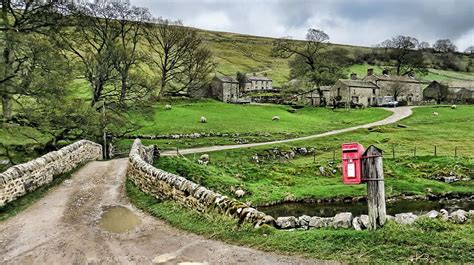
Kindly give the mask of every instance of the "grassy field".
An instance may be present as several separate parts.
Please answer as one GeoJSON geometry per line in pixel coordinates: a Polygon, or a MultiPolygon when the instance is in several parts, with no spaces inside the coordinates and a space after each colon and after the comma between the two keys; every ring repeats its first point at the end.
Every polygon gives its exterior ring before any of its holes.
{"type": "Polygon", "coordinates": [[[456,225],[439,220],[419,219],[411,226],[403,226],[390,222],[382,229],[375,231],[360,231],[340,229],[314,229],[306,231],[283,231],[265,226],[256,230],[249,225],[238,226],[237,220],[210,212],[203,214],[196,211],[183,208],[172,202],[160,202],[142,192],[129,181],[126,182],[126,190],[131,202],[141,209],[157,217],[165,220],[173,226],[215,239],[268,251],[317,259],[342,261],[356,263],[434,263],[438,262],[457,263],[472,263],[474,259],[474,226],[471,219],[470,224],[456,225]]]}
{"type": "Polygon", "coordinates": [[[286,111],[293,108],[283,105],[237,105],[208,100],[191,103],[182,103],[174,104],[172,110],[165,110],[165,103],[154,106],[152,113],[147,115],[137,114],[131,114],[130,118],[140,123],[143,127],[138,133],[154,135],[185,133],[208,133],[212,132],[254,134],[258,133],[299,135],[304,134],[312,134],[329,130],[361,124],[382,119],[390,115],[390,112],[375,108],[348,111],[344,109],[338,109],[333,111],[329,109],[308,107],[296,110],[296,114],[286,111]],[[207,123],[199,123],[201,116],[207,117],[207,123]],[[280,116],[280,121],[272,121],[272,116],[280,116]]]}
{"type": "Polygon", "coordinates": [[[322,165],[326,171],[332,169],[328,164],[336,151],[336,158],[340,160],[340,143],[357,141],[366,146],[373,144],[385,150],[385,158],[386,192],[388,196],[425,194],[429,191],[439,194],[450,192],[473,194],[474,190],[474,181],[462,181],[455,184],[449,184],[433,179],[438,175],[448,175],[452,170],[457,176],[474,177],[474,142],[470,139],[474,138],[474,106],[461,106],[456,109],[426,107],[414,109],[414,115],[402,121],[406,128],[389,125],[370,129],[365,129],[323,138],[249,149],[228,150],[211,153],[211,164],[205,167],[195,162],[199,156],[190,155],[185,159],[173,157],[162,158],[155,163],[157,167],[177,173],[225,194],[232,195],[232,190],[241,187],[249,193],[243,200],[249,200],[256,204],[262,204],[289,199],[313,199],[352,196],[362,196],[366,193],[364,185],[348,186],[341,183],[340,169],[336,174],[321,174],[319,169],[322,165]],[[277,147],[282,150],[288,150],[292,147],[314,148],[317,156],[299,156],[295,159],[286,161],[270,160],[257,164],[250,159],[255,154],[265,154],[265,150],[277,147]],[[439,112],[438,116],[431,115],[433,111],[439,112]],[[433,156],[435,144],[437,156],[433,156]],[[456,147],[458,157],[454,157],[456,147]],[[416,157],[413,156],[416,147],[416,157]]]}

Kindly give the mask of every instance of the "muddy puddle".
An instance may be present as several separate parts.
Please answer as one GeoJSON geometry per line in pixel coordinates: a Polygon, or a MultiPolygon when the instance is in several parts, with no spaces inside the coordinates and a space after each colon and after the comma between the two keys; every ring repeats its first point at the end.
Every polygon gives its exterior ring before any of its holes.
{"type": "Polygon", "coordinates": [[[100,220],[100,227],[105,230],[110,232],[117,233],[124,233],[128,231],[132,230],[136,227],[141,224],[141,220],[131,211],[128,208],[120,206],[112,206],[114,207],[109,207],[105,209],[103,214],[100,220]]]}

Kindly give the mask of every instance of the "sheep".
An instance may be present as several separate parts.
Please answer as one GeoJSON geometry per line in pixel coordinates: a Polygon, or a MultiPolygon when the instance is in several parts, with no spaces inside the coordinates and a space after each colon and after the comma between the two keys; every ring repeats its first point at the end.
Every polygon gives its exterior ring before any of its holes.
{"type": "Polygon", "coordinates": [[[241,190],[243,189],[239,189],[235,191],[235,195],[237,198],[241,198],[245,195],[245,191],[241,190]]]}
{"type": "Polygon", "coordinates": [[[279,121],[280,119],[280,117],[278,116],[273,116],[272,119],[272,121],[279,121]]]}
{"type": "Polygon", "coordinates": [[[432,115],[436,116],[440,115],[436,112],[433,112],[432,115]]]}
{"type": "Polygon", "coordinates": [[[451,108],[452,109],[456,109],[458,107],[456,105],[452,105],[451,108]]]}
{"type": "Polygon", "coordinates": [[[165,106],[165,110],[171,110],[172,108],[172,106],[168,104],[166,105],[165,106]]]}
{"type": "Polygon", "coordinates": [[[200,119],[200,123],[207,123],[207,121],[206,117],[202,116],[200,119]]]}

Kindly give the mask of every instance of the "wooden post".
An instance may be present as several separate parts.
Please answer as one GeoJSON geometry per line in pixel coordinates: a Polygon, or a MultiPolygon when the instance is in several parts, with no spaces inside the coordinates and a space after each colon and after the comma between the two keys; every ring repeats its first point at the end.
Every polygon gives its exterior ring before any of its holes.
{"type": "Polygon", "coordinates": [[[434,156],[437,156],[437,148],[435,144],[434,149],[434,156]]]}
{"type": "Polygon", "coordinates": [[[179,147],[176,147],[176,155],[179,156],[179,147]]]}
{"type": "Polygon", "coordinates": [[[385,199],[384,180],[383,165],[382,150],[372,145],[368,147],[363,156],[362,163],[362,176],[367,183],[367,198],[368,204],[369,226],[369,230],[375,230],[383,226],[386,221],[386,206],[385,199]]]}
{"type": "Polygon", "coordinates": [[[455,147],[455,157],[457,157],[457,147],[455,147]]]}

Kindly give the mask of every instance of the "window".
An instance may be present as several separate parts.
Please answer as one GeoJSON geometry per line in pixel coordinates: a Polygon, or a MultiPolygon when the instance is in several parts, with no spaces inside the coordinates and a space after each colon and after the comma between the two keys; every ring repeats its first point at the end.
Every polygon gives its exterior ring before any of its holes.
{"type": "Polygon", "coordinates": [[[337,91],[337,96],[340,96],[340,88],[338,86],[337,91]]]}
{"type": "Polygon", "coordinates": [[[357,96],[352,96],[352,102],[354,103],[358,103],[359,101],[359,97],[357,96]]]}

